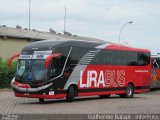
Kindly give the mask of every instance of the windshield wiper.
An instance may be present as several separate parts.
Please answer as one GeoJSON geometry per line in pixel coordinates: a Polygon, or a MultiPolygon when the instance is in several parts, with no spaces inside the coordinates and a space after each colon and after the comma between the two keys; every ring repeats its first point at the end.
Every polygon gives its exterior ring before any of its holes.
{"type": "Polygon", "coordinates": [[[21,76],[20,77],[20,82],[22,79],[24,74],[27,70],[26,68],[25,70],[21,76]]]}

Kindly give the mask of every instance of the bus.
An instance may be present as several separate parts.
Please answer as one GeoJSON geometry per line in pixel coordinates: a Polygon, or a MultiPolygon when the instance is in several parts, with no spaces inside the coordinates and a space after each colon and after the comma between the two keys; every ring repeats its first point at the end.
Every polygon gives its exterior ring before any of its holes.
{"type": "Polygon", "coordinates": [[[150,85],[151,89],[157,88],[160,88],[160,56],[158,55],[153,55],[151,56],[152,60],[152,65],[151,78],[151,87],[150,85]]]}
{"type": "Polygon", "coordinates": [[[150,91],[151,62],[151,52],[147,49],[142,49],[129,47],[118,44],[115,44],[108,42],[90,41],[76,40],[45,40],[43,41],[35,42],[23,48],[21,52],[14,55],[9,59],[9,64],[11,64],[14,58],[18,57],[15,77],[12,79],[11,84],[15,96],[18,97],[39,98],[39,102],[44,102],[45,99],[66,98],[67,101],[72,102],[75,97],[84,96],[90,96],[97,95],[101,97],[108,97],[113,94],[120,95],[118,96],[123,97],[132,98],[135,93],[140,93],[150,91]]]}

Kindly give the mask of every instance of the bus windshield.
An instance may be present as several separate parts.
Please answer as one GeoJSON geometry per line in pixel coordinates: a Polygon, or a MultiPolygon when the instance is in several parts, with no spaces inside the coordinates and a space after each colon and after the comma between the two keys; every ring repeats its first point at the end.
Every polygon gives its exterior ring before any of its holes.
{"type": "Polygon", "coordinates": [[[44,66],[44,60],[42,59],[43,60],[38,59],[28,60],[20,59],[18,62],[17,66],[17,70],[16,75],[20,80],[33,81],[44,80],[46,75],[47,70],[46,69],[44,66]]]}

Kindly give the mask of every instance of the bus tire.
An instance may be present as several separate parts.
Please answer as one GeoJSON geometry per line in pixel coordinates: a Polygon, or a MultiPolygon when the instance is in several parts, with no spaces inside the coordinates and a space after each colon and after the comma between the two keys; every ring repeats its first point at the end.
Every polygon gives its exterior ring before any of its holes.
{"type": "Polygon", "coordinates": [[[111,96],[109,95],[99,95],[99,97],[103,98],[107,98],[111,96]]]}
{"type": "Polygon", "coordinates": [[[126,88],[126,97],[128,98],[132,98],[134,95],[134,86],[132,84],[128,84],[128,86],[126,88]]]}
{"type": "Polygon", "coordinates": [[[66,97],[67,102],[73,102],[75,95],[75,91],[73,86],[70,86],[68,89],[66,97]]]}
{"type": "Polygon", "coordinates": [[[44,103],[44,99],[43,98],[39,98],[39,102],[42,103],[44,103]]]}
{"type": "Polygon", "coordinates": [[[128,84],[128,86],[126,88],[126,94],[120,94],[120,97],[123,98],[132,98],[134,95],[134,88],[132,84],[128,84]]]}

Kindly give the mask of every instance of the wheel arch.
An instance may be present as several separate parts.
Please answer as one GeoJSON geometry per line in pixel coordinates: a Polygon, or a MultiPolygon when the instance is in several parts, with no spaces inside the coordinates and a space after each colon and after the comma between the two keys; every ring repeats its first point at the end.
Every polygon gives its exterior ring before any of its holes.
{"type": "Polygon", "coordinates": [[[74,83],[73,83],[69,85],[67,91],[71,85],[72,86],[73,86],[75,94],[75,96],[78,96],[78,85],[74,83]]]}
{"type": "Polygon", "coordinates": [[[135,87],[134,89],[135,86],[133,81],[130,81],[128,82],[126,88],[130,83],[133,87],[133,93],[134,91],[135,87]]]}

